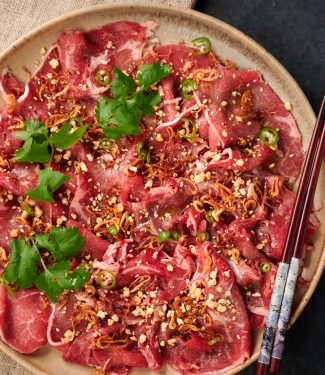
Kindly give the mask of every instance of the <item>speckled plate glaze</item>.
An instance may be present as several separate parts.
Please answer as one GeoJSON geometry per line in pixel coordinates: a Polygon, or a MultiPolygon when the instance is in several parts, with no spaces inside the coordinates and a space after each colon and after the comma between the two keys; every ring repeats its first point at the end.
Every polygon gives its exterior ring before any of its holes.
{"type": "MultiPolygon", "coordinates": [[[[121,20],[144,22],[150,20],[156,21],[159,25],[156,33],[163,43],[170,42],[175,43],[182,40],[189,41],[198,36],[204,35],[211,39],[214,49],[221,58],[235,61],[240,68],[247,69],[254,69],[262,72],[265,79],[284,102],[291,102],[293,109],[293,114],[303,135],[303,145],[307,148],[315,121],[315,116],[309,103],[302,91],[292,77],[275,58],[259,45],[241,32],[219,20],[192,10],[171,7],[157,6],[145,4],[141,5],[122,4],[101,6],[83,9],[58,18],[43,25],[20,39],[0,55],[0,69],[6,66],[10,66],[15,74],[24,81],[27,77],[22,68],[23,64],[31,71],[35,71],[35,60],[40,58],[40,49],[44,46],[50,46],[62,32],[72,30],[85,30],[111,22],[121,20]]],[[[43,349],[31,356],[25,356],[18,354],[0,342],[0,348],[20,363],[33,372],[40,375],[87,375],[91,374],[91,369],[71,363],[65,362],[61,359],[60,352],[49,347],[43,349]]],[[[325,209],[323,208],[317,213],[322,225],[315,238],[315,251],[307,255],[303,277],[310,281],[310,286],[308,290],[297,290],[294,311],[290,324],[292,325],[302,312],[312,295],[319,280],[325,264],[324,244],[325,240],[325,209]]],[[[252,355],[245,363],[231,371],[228,375],[238,373],[257,359],[262,331],[258,330],[253,332],[252,355]]],[[[325,195],[325,168],[323,164],[316,194],[316,202],[320,202],[325,195]]],[[[149,370],[139,369],[131,373],[135,375],[147,375],[154,373],[149,370]]],[[[176,372],[165,366],[158,374],[172,375],[176,372]]]]}

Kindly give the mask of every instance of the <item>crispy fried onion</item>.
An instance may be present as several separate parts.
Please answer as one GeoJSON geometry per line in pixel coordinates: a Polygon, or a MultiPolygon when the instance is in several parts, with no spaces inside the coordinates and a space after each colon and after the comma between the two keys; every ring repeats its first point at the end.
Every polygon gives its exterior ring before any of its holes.
{"type": "Polygon", "coordinates": [[[141,251],[149,248],[154,249],[157,251],[161,250],[163,248],[163,244],[158,242],[157,236],[152,236],[150,235],[146,237],[136,248],[137,251],[141,251]]]}
{"type": "Polygon", "coordinates": [[[129,337],[130,336],[125,336],[125,338],[114,338],[114,334],[113,336],[108,335],[104,335],[99,337],[95,340],[95,347],[98,349],[117,348],[123,348],[127,347],[130,343],[131,341],[129,337]]]}
{"type": "Polygon", "coordinates": [[[169,314],[169,322],[168,324],[170,329],[177,330],[184,334],[192,332],[198,332],[204,330],[208,327],[212,325],[212,319],[206,311],[207,307],[204,301],[197,301],[191,297],[187,296],[182,297],[178,295],[173,302],[171,306],[171,310],[167,313],[167,317],[169,314]]]}
{"type": "Polygon", "coordinates": [[[142,275],[138,277],[129,285],[130,293],[134,293],[141,289],[144,285],[151,281],[151,276],[149,275],[142,275]]]}
{"type": "Polygon", "coordinates": [[[208,69],[199,69],[194,72],[194,79],[198,81],[202,81],[209,82],[214,81],[219,78],[219,75],[218,70],[210,68],[206,68],[208,69]]]}
{"type": "Polygon", "coordinates": [[[7,128],[10,129],[21,129],[25,127],[24,121],[20,118],[15,116],[16,117],[13,117],[10,121],[11,125],[7,128]]]}
{"type": "Polygon", "coordinates": [[[11,94],[7,94],[5,98],[7,111],[10,113],[12,113],[14,110],[17,104],[17,100],[15,96],[16,95],[9,93],[11,94]]]}
{"type": "Polygon", "coordinates": [[[245,90],[241,97],[240,108],[240,110],[238,114],[241,119],[241,121],[258,120],[262,119],[263,118],[263,114],[261,111],[254,109],[254,102],[253,94],[251,90],[245,90]]]}

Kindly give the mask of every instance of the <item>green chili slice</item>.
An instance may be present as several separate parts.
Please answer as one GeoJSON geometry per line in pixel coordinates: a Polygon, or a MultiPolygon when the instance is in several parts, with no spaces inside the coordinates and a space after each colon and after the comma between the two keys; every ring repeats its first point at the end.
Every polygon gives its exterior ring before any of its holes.
{"type": "Polygon", "coordinates": [[[111,225],[108,229],[109,234],[113,236],[116,236],[117,235],[119,231],[117,227],[115,225],[111,225]]]}
{"type": "Polygon", "coordinates": [[[109,290],[115,287],[116,283],[116,276],[111,272],[107,270],[103,270],[99,272],[97,276],[97,281],[100,286],[101,287],[106,290],[109,290]]]}
{"type": "Polygon", "coordinates": [[[190,99],[193,95],[194,89],[195,91],[198,87],[198,86],[197,82],[191,79],[184,79],[182,82],[181,87],[181,91],[182,97],[186,99],[190,99]]]}
{"type": "Polygon", "coordinates": [[[193,46],[197,47],[196,49],[192,49],[192,51],[191,51],[194,55],[203,56],[207,55],[212,49],[211,41],[207,38],[205,37],[199,37],[191,41],[193,46]]]}
{"type": "Polygon", "coordinates": [[[213,338],[212,339],[208,341],[208,345],[211,346],[216,344],[217,343],[222,341],[223,340],[223,336],[220,334],[219,334],[213,338]]]}
{"type": "Polygon", "coordinates": [[[270,263],[268,262],[263,262],[260,264],[260,268],[262,272],[263,273],[267,273],[271,271],[272,267],[270,263]]]}
{"type": "Polygon", "coordinates": [[[111,81],[111,77],[109,72],[105,69],[101,69],[96,72],[95,77],[96,80],[100,85],[105,86],[109,85],[111,81]]]}
{"type": "Polygon", "coordinates": [[[210,210],[206,212],[205,216],[206,220],[210,223],[214,223],[215,221],[215,220],[212,214],[213,212],[214,211],[210,210]]]}
{"type": "Polygon", "coordinates": [[[276,147],[277,143],[279,139],[279,132],[274,128],[268,127],[264,127],[266,128],[261,129],[259,133],[259,138],[260,136],[261,141],[271,147],[276,147]]]}
{"type": "Polygon", "coordinates": [[[167,241],[170,237],[171,233],[168,231],[164,230],[160,232],[159,233],[157,237],[157,238],[159,242],[163,242],[167,241]]]}
{"type": "Polygon", "coordinates": [[[198,232],[197,239],[197,240],[202,241],[209,241],[210,239],[210,234],[207,232],[200,232],[199,234],[198,232]]]}
{"type": "Polygon", "coordinates": [[[178,240],[181,236],[179,232],[175,230],[176,231],[172,231],[171,234],[171,235],[174,240],[178,240]]]}
{"type": "Polygon", "coordinates": [[[148,165],[151,161],[151,151],[149,150],[144,149],[142,140],[136,143],[136,152],[139,159],[147,163],[148,165]]]}
{"type": "Polygon", "coordinates": [[[99,144],[101,145],[99,145],[102,150],[106,150],[105,151],[110,149],[112,145],[112,143],[109,139],[105,138],[101,138],[103,139],[100,139],[99,144]]]}
{"type": "Polygon", "coordinates": [[[195,123],[192,119],[188,118],[184,118],[180,120],[184,123],[183,124],[182,127],[178,128],[177,132],[180,137],[186,139],[191,142],[194,142],[196,138],[197,134],[197,128],[195,123]]]}

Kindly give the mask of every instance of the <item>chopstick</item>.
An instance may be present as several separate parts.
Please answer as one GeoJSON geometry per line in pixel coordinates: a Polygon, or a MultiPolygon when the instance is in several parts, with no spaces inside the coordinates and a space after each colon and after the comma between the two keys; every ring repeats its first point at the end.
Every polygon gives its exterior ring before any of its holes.
{"type": "Polygon", "coordinates": [[[290,317],[296,284],[299,274],[299,264],[302,256],[304,245],[304,239],[308,225],[309,215],[313,205],[313,200],[325,150],[325,97],[324,97],[321,111],[318,120],[319,125],[321,129],[321,133],[317,149],[315,150],[314,163],[311,173],[310,181],[306,193],[307,198],[303,203],[301,218],[299,222],[293,255],[290,264],[287,281],[283,297],[279,318],[278,325],[273,348],[270,366],[270,370],[273,374],[279,372],[284,349],[285,336],[290,317]]]}
{"type": "Polygon", "coordinates": [[[292,213],[283,255],[281,262],[279,264],[271,298],[270,306],[266,320],[260,352],[256,370],[256,375],[262,375],[266,374],[271,358],[271,352],[274,357],[272,369],[276,372],[279,368],[280,360],[282,356],[284,336],[283,332],[287,326],[287,311],[289,307],[289,316],[291,311],[290,301],[284,305],[282,315],[282,325],[281,330],[278,330],[278,339],[276,348],[273,354],[272,350],[277,330],[279,317],[289,271],[289,263],[292,264],[290,274],[290,283],[288,283],[287,292],[293,289],[292,295],[294,295],[295,285],[292,285],[292,280],[298,275],[297,264],[299,269],[299,261],[303,246],[303,240],[308,222],[308,217],[312,204],[317,181],[324,152],[324,145],[325,141],[324,132],[325,106],[325,97],[324,97],[308,150],[292,213]],[[298,233],[300,239],[298,242],[298,233]],[[304,214],[304,219],[301,215],[304,214]],[[291,261],[292,257],[295,260],[291,261]]]}

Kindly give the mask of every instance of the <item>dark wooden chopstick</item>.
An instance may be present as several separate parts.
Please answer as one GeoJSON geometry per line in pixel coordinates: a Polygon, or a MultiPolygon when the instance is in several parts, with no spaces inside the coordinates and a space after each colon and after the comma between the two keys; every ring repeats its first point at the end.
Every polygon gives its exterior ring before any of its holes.
{"type": "Polygon", "coordinates": [[[294,244],[294,250],[290,265],[287,281],[281,307],[276,335],[275,337],[270,366],[270,370],[273,374],[279,372],[284,349],[285,335],[290,318],[294,294],[299,273],[299,264],[302,256],[304,245],[304,241],[309,221],[309,217],[313,204],[313,200],[321,167],[325,150],[325,97],[322,106],[323,110],[320,111],[320,115],[318,121],[320,125],[321,131],[317,149],[315,151],[313,168],[312,168],[310,181],[306,189],[306,199],[302,203],[302,211],[294,244]]]}
{"type": "MultiPolygon", "coordinates": [[[[319,169],[322,162],[322,156],[318,157],[321,160],[315,164],[316,156],[321,153],[320,141],[322,133],[324,129],[325,107],[325,97],[324,97],[317,121],[313,133],[307,154],[292,213],[288,232],[283,256],[281,261],[278,265],[278,269],[273,290],[269,309],[265,324],[262,342],[256,371],[256,375],[262,375],[266,374],[270,361],[278,323],[282,301],[289,270],[289,263],[294,254],[297,235],[300,227],[299,223],[303,223],[300,219],[304,209],[304,203],[309,202],[309,208],[308,212],[310,212],[311,204],[315,189],[309,193],[309,197],[307,197],[312,176],[314,176],[315,180],[314,185],[316,185],[319,172],[317,173],[313,172],[315,165],[319,169]]],[[[276,361],[274,361],[274,370],[276,372],[276,361]]],[[[294,267],[297,261],[294,261],[294,267]]],[[[303,243],[302,239],[299,243],[303,243]]]]}

